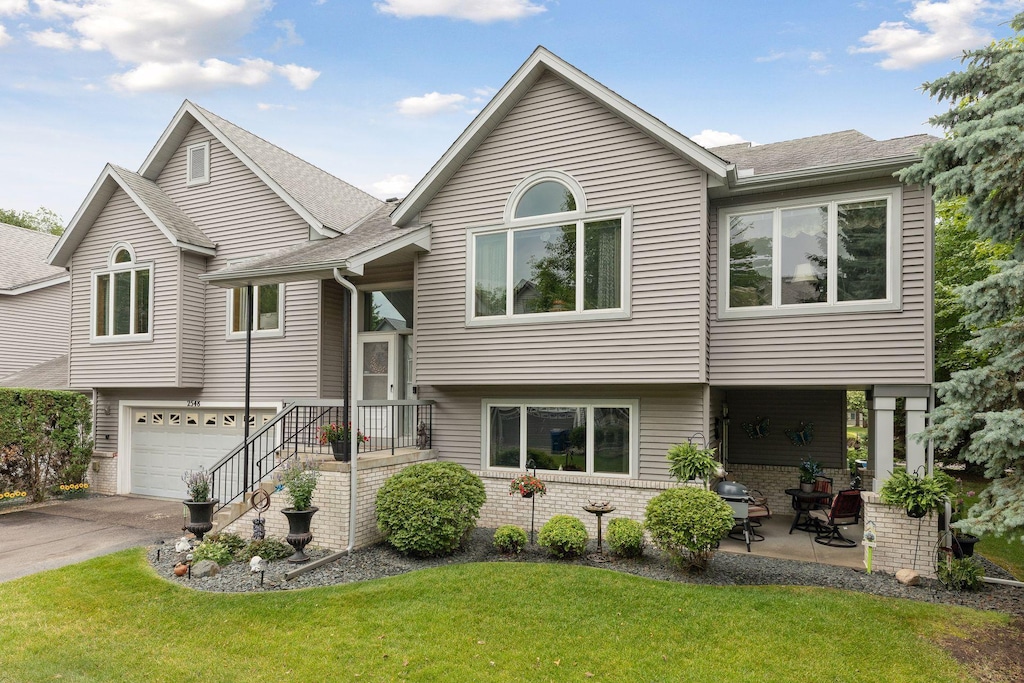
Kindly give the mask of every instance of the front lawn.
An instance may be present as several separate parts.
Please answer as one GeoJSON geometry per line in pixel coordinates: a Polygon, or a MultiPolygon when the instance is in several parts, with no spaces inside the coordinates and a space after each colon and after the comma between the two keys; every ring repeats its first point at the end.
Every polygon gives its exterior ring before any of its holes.
{"type": "Polygon", "coordinates": [[[931,642],[945,634],[963,635],[978,628],[1007,623],[1004,615],[821,589],[782,587],[706,587],[649,580],[615,572],[565,565],[497,562],[448,566],[360,584],[250,595],[203,593],[177,587],[155,576],[138,548],[0,585],[0,681],[221,681],[477,681],[484,680],[725,681],[965,681],[967,671],[931,642]]]}

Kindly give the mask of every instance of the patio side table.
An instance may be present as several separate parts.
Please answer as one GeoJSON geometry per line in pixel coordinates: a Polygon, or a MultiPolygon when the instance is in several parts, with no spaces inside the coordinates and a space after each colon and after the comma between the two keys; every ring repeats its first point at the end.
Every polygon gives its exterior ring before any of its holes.
{"type": "Polygon", "coordinates": [[[817,531],[817,526],[809,516],[809,512],[820,507],[823,501],[832,500],[833,493],[818,491],[804,491],[798,488],[785,489],[786,494],[792,497],[795,514],[794,519],[789,531],[791,535],[794,530],[809,531],[817,531]],[[801,522],[801,516],[805,519],[801,522]]]}

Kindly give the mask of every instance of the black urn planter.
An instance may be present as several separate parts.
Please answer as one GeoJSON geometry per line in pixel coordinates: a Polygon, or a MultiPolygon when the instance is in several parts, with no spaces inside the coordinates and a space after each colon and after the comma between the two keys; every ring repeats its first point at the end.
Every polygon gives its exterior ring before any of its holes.
{"type": "Polygon", "coordinates": [[[199,542],[202,542],[205,534],[213,528],[212,519],[214,512],[214,508],[219,501],[217,498],[213,500],[198,502],[191,500],[182,501],[189,510],[189,523],[184,525],[183,530],[193,533],[199,542]]]}
{"type": "Polygon", "coordinates": [[[952,549],[954,556],[958,559],[962,559],[965,557],[973,557],[974,553],[974,546],[980,539],[972,535],[966,534],[961,534],[952,536],[952,549]]]}
{"type": "Polygon", "coordinates": [[[335,460],[342,462],[350,462],[351,458],[351,441],[347,440],[335,440],[330,442],[335,460]]]}
{"type": "Polygon", "coordinates": [[[318,511],[318,507],[311,507],[305,510],[297,510],[293,508],[286,508],[281,511],[289,521],[289,532],[285,539],[296,552],[286,560],[293,563],[303,563],[310,560],[309,556],[304,553],[304,549],[313,538],[310,528],[312,516],[318,511]]]}

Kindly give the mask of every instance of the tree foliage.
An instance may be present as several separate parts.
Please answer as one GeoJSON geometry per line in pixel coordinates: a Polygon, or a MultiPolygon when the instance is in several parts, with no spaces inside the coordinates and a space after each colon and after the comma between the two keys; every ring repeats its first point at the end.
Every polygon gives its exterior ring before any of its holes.
{"type": "Polygon", "coordinates": [[[0,208],[0,223],[4,223],[54,235],[61,235],[64,231],[63,221],[57,213],[45,207],[40,207],[37,211],[31,212],[0,208]]]}
{"type": "Polygon", "coordinates": [[[995,264],[994,271],[975,283],[955,289],[965,311],[962,320],[972,334],[967,346],[982,362],[953,372],[949,380],[938,385],[939,404],[934,413],[934,425],[923,433],[941,448],[953,449],[964,443],[961,458],[984,466],[986,476],[994,479],[959,528],[974,534],[1017,532],[1024,530],[1024,238],[1024,36],[1024,14],[1017,15],[1011,23],[1016,35],[964,55],[962,70],[923,85],[931,96],[951,103],[950,110],[930,120],[947,131],[945,138],[926,147],[921,161],[900,173],[902,181],[932,184],[937,199],[965,198],[963,210],[970,220],[970,226],[981,238],[1008,245],[1011,257],[995,264]]]}

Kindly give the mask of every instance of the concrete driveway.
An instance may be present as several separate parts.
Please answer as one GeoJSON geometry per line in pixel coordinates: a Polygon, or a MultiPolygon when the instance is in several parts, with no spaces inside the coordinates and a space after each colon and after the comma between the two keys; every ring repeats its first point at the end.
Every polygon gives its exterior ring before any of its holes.
{"type": "Polygon", "coordinates": [[[0,515],[0,582],[75,563],[123,549],[182,536],[182,502],[123,496],[98,496],[86,499],[59,501],[0,515]]]}

